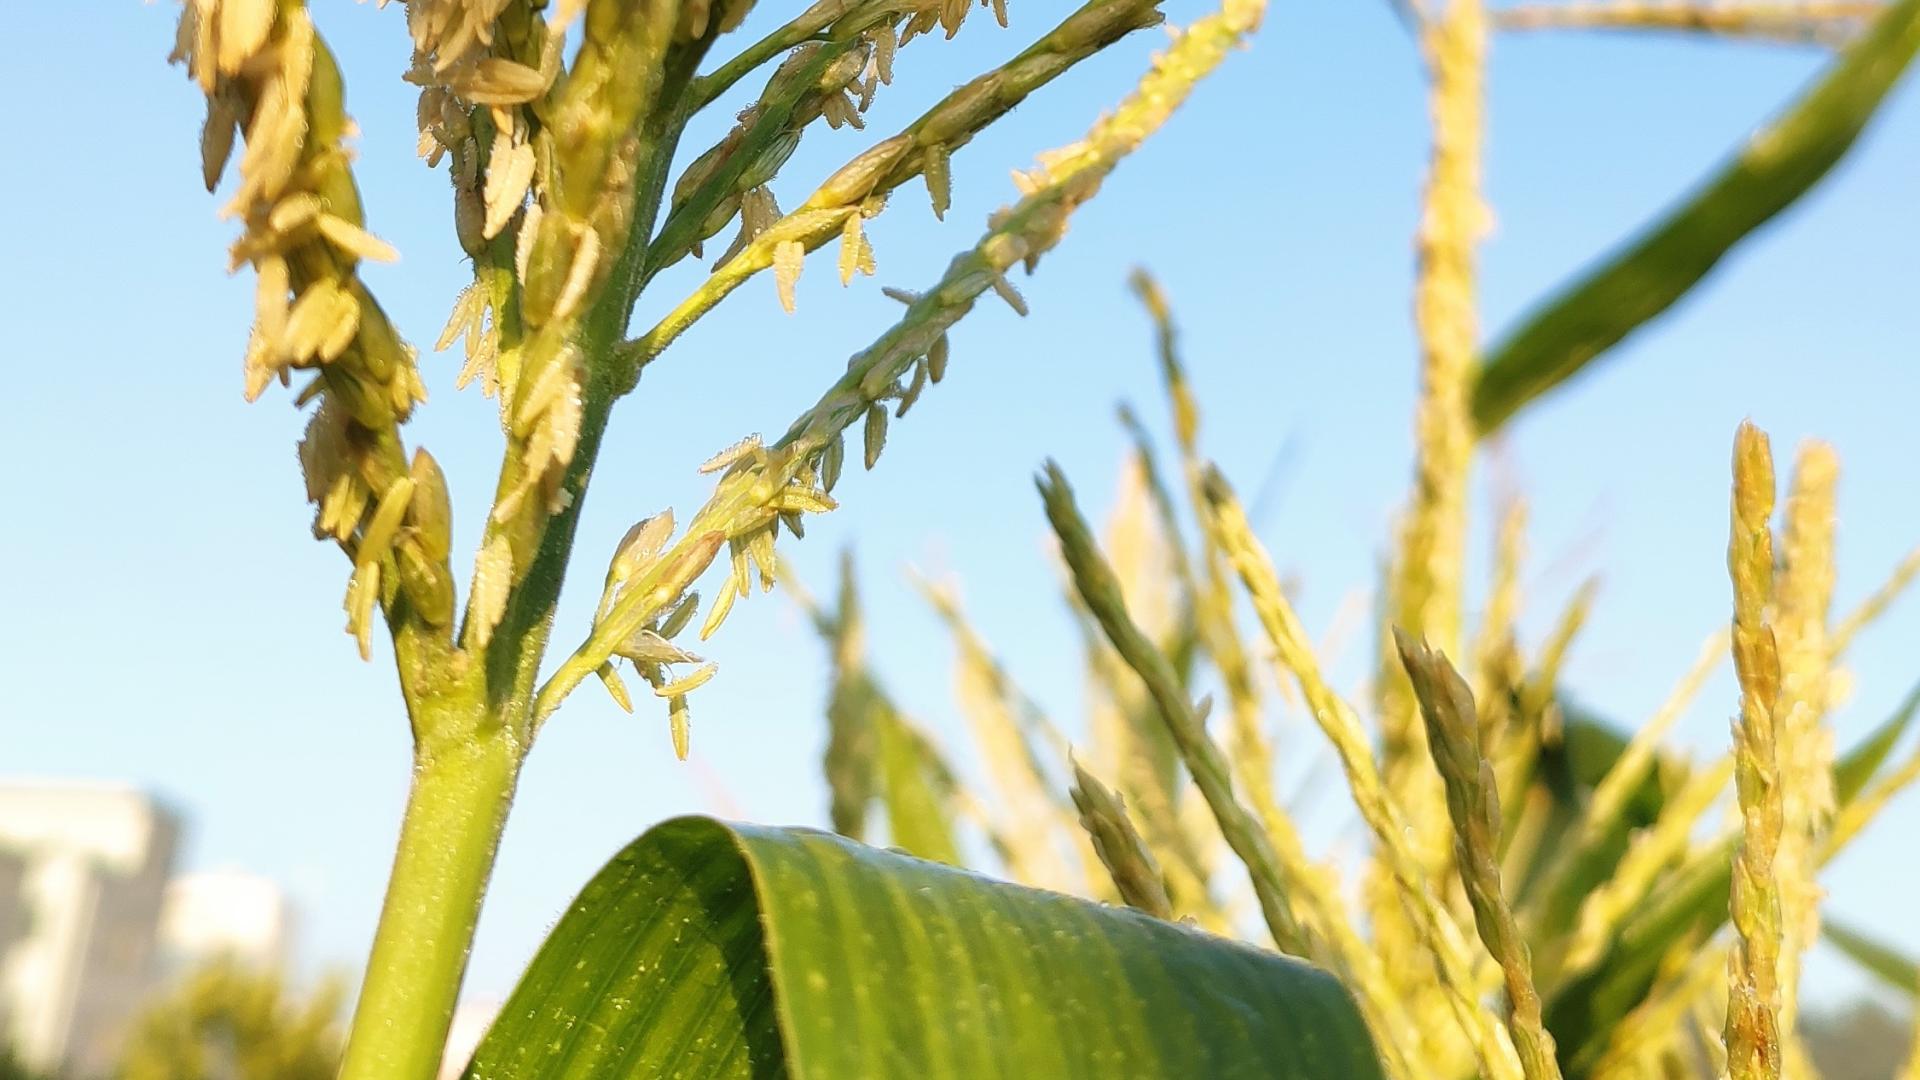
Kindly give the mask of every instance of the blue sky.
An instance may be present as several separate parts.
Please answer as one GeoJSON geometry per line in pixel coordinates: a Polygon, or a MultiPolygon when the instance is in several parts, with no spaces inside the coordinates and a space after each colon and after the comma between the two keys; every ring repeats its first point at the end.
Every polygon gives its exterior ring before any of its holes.
{"type": "MultiPolygon", "coordinates": [[[[346,561],[310,539],[293,449],[302,422],[279,393],[245,407],[239,374],[252,285],[222,273],[232,229],[198,185],[199,95],[165,59],[173,5],[23,4],[8,19],[19,48],[0,72],[0,98],[15,101],[0,203],[10,208],[0,285],[12,406],[0,436],[10,508],[1,535],[0,774],[109,778],[153,787],[191,816],[190,865],[247,867],[284,881],[303,909],[307,964],[357,966],[372,928],[405,789],[408,737],[389,663],[360,664],[340,626],[346,561]]],[[[787,552],[813,586],[825,587],[840,547],[857,544],[881,673],[928,725],[957,736],[948,641],[903,576],[908,565],[959,577],[975,621],[1032,691],[1062,717],[1078,711],[1077,637],[1058,605],[1031,473],[1057,456],[1095,512],[1105,510],[1123,448],[1112,407],[1127,398],[1163,427],[1146,329],[1123,284],[1135,262],[1159,274],[1181,317],[1211,453],[1250,491],[1283,446],[1294,448],[1261,536],[1303,587],[1302,611],[1314,629],[1371,579],[1386,525],[1409,480],[1413,362],[1410,237],[1425,149],[1425,105],[1412,47],[1382,3],[1278,4],[1264,33],[1108,184],[1026,290],[1030,319],[987,304],[954,334],[952,375],[895,428],[880,469],[842,483],[843,507],[787,552]]],[[[1837,174],[1605,367],[1527,413],[1499,452],[1534,504],[1526,629],[1534,641],[1582,578],[1602,574],[1599,605],[1566,670],[1574,693],[1622,723],[1645,717],[1725,615],[1725,466],[1734,425],[1751,415],[1785,452],[1809,434],[1832,439],[1842,455],[1840,605],[1844,610],[1920,538],[1913,406],[1920,401],[1920,91],[1906,85],[1837,174]]],[[[581,693],[548,727],[527,768],[473,961],[471,990],[500,995],[575,889],[617,847],[663,816],[698,810],[787,824],[824,821],[822,652],[790,603],[777,594],[739,608],[711,647],[723,670],[696,703],[693,761],[674,762],[661,716],[625,717],[598,693],[581,693]]],[[[1483,307],[1488,334],[1687,188],[1819,68],[1817,51],[1679,40],[1544,36],[1498,40],[1493,53],[1489,191],[1499,222],[1484,251],[1483,307]]],[[[779,313],[770,280],[748,286],[681,341],[617,413],[582,521],[580,568],[558,619],[560,644],[583,634],[602,560],[629,523],[668,504],[689,511],[708,490],[695,465],[748,431],[779,432],[898,311],[869,280],[843,292],[824,261],[802,279],[796,318],[779,313]]],[[[430,343],[464,277],[442,177],[416,162],[401,11],[326,0],[314,6],[346,69],[370,225],[405,257],[366,276],[412,341],[430,343]]],[[[955,158],[954,209],[937,224],[914,186],[873,227],[882,284],[923,285],[1012,193],[1006,170],[1074,137],[1131,82],[1161,38],[1147,32],[1074,71],[955,158]]],[[[408,430],[453,476],[458,550],[470,555],[500,450],[490,402],[453,390],[454,358],[422,359],[432,398],[408,430]]],[[[1007,32],[976,18],[957,42],[913,44],[870,119],[881,134],[1048,27],[1055,4],[1023,0],[1007,32]]],[[[1920,827],[1920,802],[1907,801],[1828,874],[1833,910],[1920,950],[1920,933],[1900,901],[1920,886],[1901,839],[1920,827]]],[[[1883,716],[1916,677],[1919,601],[1897,610],[1855,650],[1856,696],[1835,718],[1843,745],[1883,716]]],[[[811,133],[776,190],[792,203],[868,136],[811,133]]],[[[1682,724],[1682,739],[1702,749],[1723,745],[1733,691],[1723,675],[1682,724]]],[[[639,317],[664,309],[696,281],[690,264],[656,284],[639,317]]],[[[1825,959],[1810,974],[1822,996],[1858,983],[1825,959]]],[[[1315,735],[1290,724],[1283,754],[1319,754],[1315,735]]],[[[726,125],[722,115],[688,140],[696,152],[726,125]]],[[[1180,22],[1205,6],[1169,0],[1180,22]]]]}

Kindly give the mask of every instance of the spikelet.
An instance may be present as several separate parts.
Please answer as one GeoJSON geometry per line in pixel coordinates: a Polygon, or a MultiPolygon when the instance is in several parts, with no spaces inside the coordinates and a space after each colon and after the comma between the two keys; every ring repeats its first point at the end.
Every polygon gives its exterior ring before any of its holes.
{"type": "Polygon", "coordinates": [[[407,23],[417,52],[443,72],[479,54],[496,36],[496,23],[509,4],[509,0],[412,0],[407,5],[407,23]]]}
{"type": "Polygon", "coordinates": [[[578,444],[584,413],[581,360],[577,348],[569,344],[547,362],[516,397],[511,416],[510,433],[519,444],[519,479],[497,502],[490,517],[501,524],[517,516],[531,495],[542,494],[548,513],[559,511],[566,497],[559,484],[578,444]]]}
{"type": "Polygon", "coordinates": [[[330,241],[345,254],[355,258],[381,262],[393,262],[398,260],[398,252],[391,246],[352,222],[330,213],[323,213],[317,216],[317,227],[321,235],[330,241]]]}
{"type": "Polygon", "coordinates": [[[457,295],[447,321],[433,346],[435,352],[443,351],[451,345],[454,340],[472,335],[487,306],[486,292],[477,281],[469,284],[457,295]]]}
{"type": "Polygon", "coordinates": [[[535,153],[530,143],[517,140],[513,129],[504,129],[496,133],[482,196],[485,209],[483,236],[489,239],[499,234],[525,202],[535,172],[535,153]]]}
{"type": "Polygon", "coordinates": [[[654,630],[643,628],[626,637],[615,649],[616,654],[640,665],[660,665],[702,662],[702,657],[676,645],[654,630]]]}
{"type": "Polygon", "coordinates": [[[572,260],[560,293],[554,304],[552,318],[561,320],[568,319],[578,311],[599,266],[600,244],[598,232],[588,227],[581,233],[575,246],[572,260]]]}
{"type": "Polygon", "coordinates": [[[355,640],[360,657],[364,661],[371,659],[371,630],[373,609],[379,598],[381,566],[377,563],[356,570],[350,577],[344,605],[347,615],[347,631],[355,640]]]}
{"type": "Polygon", "coordinates": [[[773,259],[776,286],[780,305],[786,313],[793,314],[796,308],[795,290],[801,271],[806,251],[805,245],[798,241],[783,241],[775,245],[773,259]]]}
{"type": "Polygon", "coordinates": [[[847,91],[843,89],[824,96],[821,103],[822,115],[832,129],[838,129],[844,126],[850,126],[857,130],[864,130],[865,124],[860,114],[860,107],[847,91]]]}
{"type": "Polygon", "coordinates": [[[885,407],[876,402],[867,407],[863,431],[864,467],[870,471],[877,463],[885,443],[888,424],[888,413],[885,407]]]}
{"type": "Polygon", "coordinates": [[[688,591],[661,622],[658,633],[665,638],[671,639],[679,634],[690,621],[692,616],[698,611],[700,597],[698,591],[688,591]]]}
{"type": "Polygon", "coordinates": [[[536,201],[527,207],[516,235],[514,268],[516,279],[523,283],[528,280],[530,260],[535,242],[538,236],[543,215],[542,206],[536,201]]]}
{"type": "Polygon", "coordinates": [[[657,559],[671,537],[675,526],[673,511],[669,508],[634,524],[622,538],[611,560],[607,577],[610,584],[617,585],[641,573],[657,559]]]}
{"type": "Polygon", "coordinates": [[[418,448],[411,462],[408,474],[414,482],[413,495],[406,519],[407,524],[426,555],[436,563],[444,563],[449,553],[451,542],[451,515],[450,496],[445,477],[437,462],[426,449],[418,448]]]}
{"type": "Polygon", "coordinates": [[[939,22],[949,40],[955,36],[963,24],[971,8],[973,0],[940,0],[939,22]]]}
{"type": "Polygon", "coordinates": [[[549,75],[536,68],[503,57],[489,56],[462,67],[447,79],[445,87],[473,104],[493,106],[520,104],[531,101],[543,94],[552,79],[549,75]]]}
{"type": "Polygon", "coordinates": [[[911,42],[915,37],[928,32],[940,23],[942,5],[948,0],[923,0],[922,7],[909,18],[900,34],[899,44],[903,46],[911,42]]]}
{"type": "Polygon", "coordinates": [[[944,215],[951,205],[951,178],[949,152],[945,147],[938,145],[928,146],[924,153],[922,163],[923,176],[931,201],[932,208],[937,219],[944,219],[944,215]]]}
{"type": "Polygon", "coordinates": [[[717,673],[718,665],[712,661],[703,664],[689,675],[669,683],[655,687],[655,695],[664,698],[683,698],[692,691],[705,684],[717,673]]]}
{"type": "Polygon", "coordinates": [[[357,567],[371,567],[386,559],[391,552],[391,545],[405,515],[410,507],[415,485],[411,476],[402,476],[395,479],[382,495],[360,539],[356,560],[357,567]]]}
{"type": "Polygon", "coordinates": [[[256,331],[263,342],[277,342],[284,333],[290,310],[289,289],[289,272],[286,260],[277,254],[264,255],[257,261],[256,304],[256,331]]]}
{"type": "Polygon", "coordinates": [[[630,715],[633,711],[631,697],[614,664],[610,661],[596,669],[596,673],[619,708],[630,715]]]}
{"type": "Polygon", "coordinates": [[[227,95],[222,94],[209,97],[206,118],[203,126],[201,142],[203,180],[210,195],[216,189],[231,155],[238,129],[239,116],[236,108],[227,95]]]}
{"type": "Polygon", "coordinates": [[[862,229],[863,217],[858,211],[848,215],[841,236],[838,266],[842,286],[849,285],[855,273],[863,273],[870,276],[877,272],[871,246],[862,229]]]}
{"type": "Polygon", "coordinates": [[[894,413],[895,418],[903,418],[915,402],[916,403],[928,383],[929,364],[923,358],[915,362],[912,375],[909,381],[900,393],[899,401],[894,413]]]}
{"type": "Polygon", "coordinates": [[[837,435],[827,443],[822,455],[820,471],[822,488],[830,493],[836,485],[844,466],[845,448],[845,439],[843,435],[837,435]]]}
{"type": "Polygon", "coordinates": [[[762,185],[747,190],[739,198],[740,229],[734,240],[715,262],[716,268],[728,264],[782,217],[775,197],[768,187],[762,185]]]}
{"type": "Polygon", "coordinates": [[[504,614],[512,583],[513,570],[510,544],[504,535],[496,534],[483,546],[476,560],[464,635],[464,645],[469,651],[484,649],[504,614]]]}
{"type": "Polygon", "coordinates": [[[739,462],[764,457],[763,442],[760,434],[753,433],[719,452],[700,465],[697,470],[700,474],[711,474],[727,470],[739,462]]]}
{"type": "Polygon", "coordinates": [[[362,661],[370,659],[370,642],[373,607],[380,599],[383,563],[389,552],[392,539],[411,498],[414,483],[410,477],[402,476],[394,481],[382,497],[361,541],[354,571],[350,579],[344,605],[348,616],[347,631],[355,638],[362,661]]]}
{"type": "Polygon", "coordinates": [[[1004,274],[997,273],[993,276],[992,287],[995,293],[1013,309],[1016,314],[1025,317],[1030,313],[1024,298],[1019,292],[1007,279],[1004,274]]]}
{"type": "Polygon", "coordinates": [[[293,234],[316,219],[326,205],[319,195],[309,192],[298,192],[289,194],[277,201],[267,213],[268,230],[284,239],[292,239],[293,234]]]}
{"type": "Polygon", "coordinates": [[[274,0],[222,0],[215,9],[217,20],[215,35],[218,42],[218,70],[228,76],[237,73],[265,44],[274,21],[277,6],[274,0]]]}
{"type": "Polygon", "coordinates": [[[935,341],[929,352],[927,359],[927,368],[930,381],[937,384],[943,380],[950,357],[949,340],[947,334],[941,334],[935,341]]]}
{"type": "Polygon", "coordinates": [[[353,303],[332,279],[323,279],[309,287],[293,304],[273,350],[277,366],[306,364],[320,357],[322,345],[333,335],[337,322],[341,319],[343,306],[353,303]]]}
{"type": "Polygon", "coordinates": [[[774,554],[774,542],[777,534],[774,524],[770,522],[767,526],[757,530],[750,535],[746,543],[746,552],[759,576],[762,592],[770,592],[776,583],[777,575],[777,566],[774,554]]]}
{"type": "Polygon", "coordinates": [[[882,84],[891,85],[893,78],[893,62],[900,42],[897,24],[892,20],[883,20],[872,32],[871,36],[874,46],[874,61],[878,79],[882,84]]]}
{"type": "Polygon", "coordinates": [[[735,536],[729,540],[731,563],[730,583],[734,588],[738,596],[745,598],[750,593],[753,567],[749,553],[747,539],[743,536],[735,536]]]}
{"type": "Polygon", "coordinates": [[[683,761],[687,759],[690,749],[690,714],[686,697],[682,695],[671,698],[669,702],[670,709],[669,716],[671,740],[676,759],[683,761]]]}
{"type": "Polygon", "coordinates": [[[737,578],[730,578],[727,584],[719,591],[700,630],[699,639],[703,641],[708,640],[724,622],[740,592],[737,578]]]}

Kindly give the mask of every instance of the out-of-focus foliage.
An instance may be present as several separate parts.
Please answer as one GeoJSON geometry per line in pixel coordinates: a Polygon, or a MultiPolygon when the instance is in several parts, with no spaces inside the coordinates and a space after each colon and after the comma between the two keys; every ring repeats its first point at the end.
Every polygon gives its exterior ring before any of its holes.
{"type": "Polygon", "coordinates": [[[1912,1023],[1906,1016],[1897,1014],[1877,1001],[1862,998],[1837,1008],[1811,1011],[1805,1018],[1803,1033],[1811,1059],[1824,1080],[1882,1080],[1895,1075],[1906,1057],[1912,1023]]]}
{"type": "Polygon", "coordinates": [[[134,1022],[122,1053],[117,1080],[333,1080],[340,1062],[341,1040],[340,1016],[344,986],[332,979],[306,996],[293,991],[279,973],[252,969],[232,959],[219,959],[189,973],[155,999],[134,1022]]]}
{"type": "Polygon", "coordinates": [[[10,1047],[0,1046],[0,1080],[55,1080],[55,1078],[27,1067],[10,1047]]]}

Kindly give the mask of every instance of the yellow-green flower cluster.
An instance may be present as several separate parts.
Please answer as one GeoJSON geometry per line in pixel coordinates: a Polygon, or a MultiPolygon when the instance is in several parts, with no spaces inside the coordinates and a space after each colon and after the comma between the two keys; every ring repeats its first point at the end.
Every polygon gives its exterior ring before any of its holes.
{"type": "Polygon", "coordinates": [[[348,624],[364,656],[370,652],[371,613],[376,604],[391,606],[404,592],[409,614],[440,633],[451,624],[453,599],[447,563],[447,497],[440,471],[423,451],[408,464],[397,428],[424,394],[413,356],[357,273],[362,259],[392,260],[395,252],[366,231],[360,198],[350,171],[352,124],[345,112],[341,75],[303,5],[295,0],[193,0],[184,7],[175,54],[209,98],[203,144],[206,185],[216,188],[239,135],[244,139],[236,188],[223,213],[241,221],[244,231],[233,247],[233,266],[251,264],[257,273],[256,316],[244,363],[248,399],[297,370],[315,372],[297,400],[320,399],[299,453],[310,497],[317,507],[315,535],[336,539],[355,559],[347,597],[348,624]]]}

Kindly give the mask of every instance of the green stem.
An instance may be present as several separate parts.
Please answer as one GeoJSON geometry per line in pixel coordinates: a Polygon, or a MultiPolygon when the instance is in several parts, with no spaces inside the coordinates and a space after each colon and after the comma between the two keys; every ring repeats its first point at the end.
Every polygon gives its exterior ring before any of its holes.
{"type": "MultiPolygon", "coordinates": [[[[548,522],[541,547],[479,667],[443,658],[439,679],[405,682],[409,703],[415,703],[415,774],[389,886],[338,1080],[432,1080],[438,1071],[484,895],[510,808],[521,762],[532,742],[528,708],[587,485],[614,396],[605,387],[604,358],[623,325],[634,298],[623,294],[597,307],[581,341],[601,378],[588,400],[579,443],[564,484],[572,496],[568,508],[548,522]]],[[[640,206],[639,228],[651,228],[664,181],[650,175],[640,206]]],[[[658,159],[670,157],[679,127],[673,126],[658,159]]],[[[403,662],[413,639],[401,637],[403,662]]]]}
{"type": "MultiPolygon", "coordinates": [[[[742,79],[789,49],[809,41],[822,40],[824,32],[845,12],[846,4],[839,9],[816,5],[791,22],[771,32],[737,56],[709,74],[693,80],[687,92],[681,115],[689,116],[705,108],[742,79]]],[[[872,22],[859,24],[863,30],[872,22]]]]}
{"type": "Polygon", "coordinates": [[[498,727],[484,735],[418,753],[394,865],[340,1074],[340,1080],[432,1080],[438,1071],[483,898],[516,783],[521,759],[518,742],[498,727]]]}

